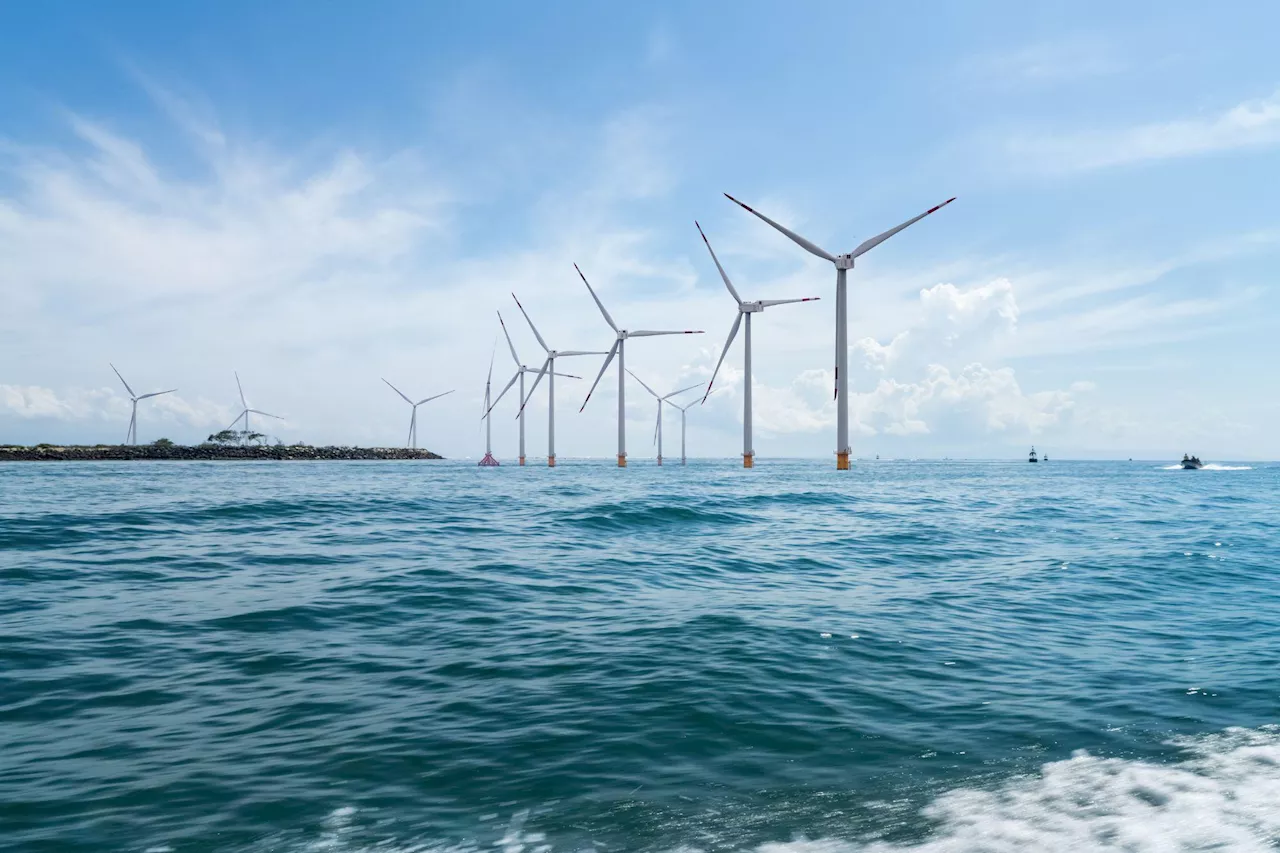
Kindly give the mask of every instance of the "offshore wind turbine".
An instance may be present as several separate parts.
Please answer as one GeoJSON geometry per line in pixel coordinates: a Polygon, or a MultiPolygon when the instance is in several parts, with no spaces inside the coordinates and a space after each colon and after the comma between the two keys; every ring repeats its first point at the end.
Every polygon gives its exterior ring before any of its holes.
{"type": "Polygon", "coordinates": [[[498,467],[500,463],[492,454],[491,447],[491,419],[487,417],[490,408],[492,373],[496,348],[496,339],[491,354],[491,360],[485,385],[485,389],[482,418],[485,422],[486,444],[486,453],[478,465],[482,467],[498,467]]]}
{"type": "Polygon", "coordinates": [[[257,414],[267,417],[283,420],[282,417],[259,410],[250,408],[243,393],[242,386],[238,377],[238,372],[234,372],[239,393],[243,408],[242,412],[237,417],[227,428],[231,429],[243,419],[242,442],[246,439],[249,433],[249,417],[250,413],[257,414]]]}
{"type": "Polygon", "coordinates": [[[383,382],[412,407],[412,411],[407,442],[407,446],[413,449],[417,449],[417,432],[416,411],[419,406],[452,393],[452,390],[428,397],[416,402],[413,401],[383,377],[383,382]]]}
{"type": "Polygon", "coordinates": [[[619,361],[618,378],[618,440],[617,461],[618,467],[626,467],[625,427],[625,341],[631,337],[639,337],[690,334],[701,334],[702,330],[664,331],[641,330],[630,331],[619,328],[613,320],[575,262],[575,267],[608,325],[615,331],[616,339],[579,411],[583,411],[596,387],[613,359],[616,355],[619,361]]]}
{"type": "Polygon", "coordinates": [[[854,268],[855,259],[904,229],[954,201],[954,197],[891,229],[866,240],[849,253],[834,255],[748,206],[726,193],[726,197],[777,230],[810,253],[833,263],[836,269],[835,394],[837,402],[837,470],[848,470],[850,450],[848,435],[849,419],[847,318],[847,272],[854,268]]]}
{"type": "Polygon", "coordinates": [[[800,302],[817,301],[819,297],[772,300],[744,301],[734,287],[715,254],[699,224],[694,221],[726,287],[738,306],[738,312],[719,360],[708,384],[702,402],[705,403],[719,368],[745,319],[744,344],[743,444],[743,468],[752,468],[754,460],[752,398],[752,355],[751,336],[752,314],[763,312],[766,307],[800,302]]]}
{"type": "Polygon", "coordinates": [[[681,412],[681,466],[686,465],[686,414],[688,409],[699,402],[697,399],[682,406],[674,403],[670,403],[681,412]]]}
{"type": "Polygon", "coordinates": [[[136,445],[137,441],[136,430],[137,408],[140,400],[175,392],[178,389],[172,389],[140,395],[137,395],[114,366],[109,364],[126,389],[130,397],[132,405],[132,412],[125,443],[131,445],[136,445]]]}
{"type": "MultiPolygon", "coordinates": [[[[701,386],[701,382],[673,392],[666,395],[660,395],[652,389],[632,371],[627,369],[628,373],[648,391],[658,402],[658,409],[654,440],[657,446],[657,463],[660,467],[663,463],[662,424],[662,408],[664,403],[668,402],[670,398],[694,389],[701,386]]],[[[683,432],[682,434],[682,465],[683,463],[683,432]]]]}
{"type": "Polygon", "coordinates": [[[599,351],[559,351],[549,348],[518,300],[513,293],[512,295],[539,343],[548,355],[527,394],[523,399],[517,417],[521,419],[526,405],[544,376],[549,376],[548,401],[548,467],[555,467],[554,395],[555,358],[564,357],[605,354],[599,351]]]}
{"type": "MultiPolygon", "coordinates": [[[[486,419],[490,412],[514,384],[519,380],[519,397],[521,401],[525,401],[525,374],[530,373],[539,372],[524,365],[518,356],[500,313],[497,312],[504,335],[508,343],[511,354],[517,366],[517,370],[510,381],[492,402],[487,405],[485,415],[486,419]]],[[[526,461],[525,446],[525,426],[524,409],[523,404],[518,415],[519,427],[519,465],[524,466],[526,461]]],[[[567,378],[582,378],[571,374],[556,373],[555,375],[567,378]]]]}

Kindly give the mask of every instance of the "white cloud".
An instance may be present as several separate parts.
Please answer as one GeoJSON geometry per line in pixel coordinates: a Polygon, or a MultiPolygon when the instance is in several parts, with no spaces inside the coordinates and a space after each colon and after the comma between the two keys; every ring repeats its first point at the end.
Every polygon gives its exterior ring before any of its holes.
{"type": "Polygon", "coordinates": [[[1148,123],[1125,128],[1016,136],[1005,141],[999,157],[1006,166],[1044,172],[1076,172],[1220,152],[1270,146],[1280,143],[1280,90],[1269,96],[1245,101],[1215,114],[1148,123]]]}
{"type": "MultiPolygon", "coordinates": [[[[111,420],[127,421],[131,412],[130,399],[110,389],[96,388],[71,388],[61,393],[48,387],[0,384],[0,411],[25,419],[48,419],[60,421],[111,420]]],[[[229,408],[201,398],[190,401],[174,393],[139,402],[139,418],[202,428],[226,425],[234,415],[229,408]]]]}
{"type": "Polygon", "coordinates": [[[1125,69],[1125,65],[1114,46],[1096,37],[1076,36],[1057,40],[1040,42],[1002,53],[993,53],[974,58],[962,64],[961,71],[984,85],[997,88],[1036,87],[1115,74],[1125,69]]]}

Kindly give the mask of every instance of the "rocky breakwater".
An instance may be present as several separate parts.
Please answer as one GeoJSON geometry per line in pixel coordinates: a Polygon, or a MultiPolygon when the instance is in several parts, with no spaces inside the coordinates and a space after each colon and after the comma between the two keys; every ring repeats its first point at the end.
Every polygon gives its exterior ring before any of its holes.
{"type": "Polygon", "coordinates": [[[206,444],[191,446],[175,445],[136,445],[59,446],[42,444],[34,446],[0,446],[0,461],[116,461],[139,460],[275,460],[279,461],[332,460],[436,460],[444,458],[427,450],[402,448],[319,447],[305,445],[228,445],[206,444]]]}

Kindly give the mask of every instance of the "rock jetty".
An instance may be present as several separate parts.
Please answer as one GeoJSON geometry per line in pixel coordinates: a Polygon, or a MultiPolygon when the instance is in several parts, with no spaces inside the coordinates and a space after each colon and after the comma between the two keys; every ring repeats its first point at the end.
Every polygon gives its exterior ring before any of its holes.
{"type": "Polygon", "coordinates": [[[30,447],[0,445],[0,461],[116,461],[139,460],[266,460],[289,461],[318,460],[438,460],[444,458],[427,450],[402,448],[316,447],[305,445],[229,445],[207,444],[192,446],[175,445],[127,445],[59,446],[42,444],[30,447]]]}

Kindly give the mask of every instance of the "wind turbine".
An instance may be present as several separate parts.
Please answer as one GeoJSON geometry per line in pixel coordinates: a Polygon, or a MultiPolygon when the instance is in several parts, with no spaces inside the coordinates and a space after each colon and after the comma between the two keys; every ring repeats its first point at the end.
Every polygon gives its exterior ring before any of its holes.
{"type": "MultiPolygon", "coordinates": [[[[666,395],[659,395],[645,383],[633,372],[627,369],[628,373],[648,391],[658,402],[658,411],[655,432],[655,441],[657,445],[657,463],[660,467],[663,463],[662,444],[662,407],[670,398],[694,389],[700,387],[700,383],[672,392],[666,395]]],[[[682,465],[683,463],[683,451],[682,453],[682,465]]]]}
{"type": "Polygon", "coordinates": [[[227,428],[231,429],[243,419],[244,427],[242,431],[242,442],[246,439],[249,433],[249,417],[250,413],[257,414],[267,417],[283,420],[282,417],[259,410],[250,408],[246,401],[240,381],[236,371],[235,376],[240,397],[244,408],[240,414],[227,428]]]}
{"type": "Polygon", "coordinates": [[[431,401],[447,395],[453,393],[452,390],[439,394],[414,402],[387,380],[383,377],[382,381],[386,384],[407,403],[411,405],[412,411],[407,442],[407,446],[413,449],[417,450],[416,437],[417,439],[416,424],[416,411],[419,406],[431,401]]]}
{"type": "Polygon", "coordinates": [[[765,308],[790,303],[817,301],[818,297],[775,300],[744,301],[735,289],[720,263],[699,224],[694,221],[730,294],[738,304],[738,314],[730,330],[725,346],[707,387],[702,403],[705,403],[719,369],[745,318],[744,345],[743,450],[743,468],[752,468],[754,460],[752,402],[752,359],[751,336],[752,314],[763,312],[765,308]]]}
{"type": "Polygon", "coordinates": [[[616,354],[619,362],[618,377],[618,444],[617,459],[618,467],[626,467],[625,430],[625,341],[631,337],[638,337],[689,334],[701,334],[702,330],[664,331],[655,331],[647,330],[631,331],[620,329],[613,320],[575,262],[575,267],[592,296],[607,323],[616,332],[616,339],[603,364],[599,373],[579,412],[583,411],[595,389],[616,354]]]}
{"type": "Polygon", "coordinates": [[[141,400],[174,392],[178,389],[172,389],[140,395],[136,395],[113,364],[109,363],[129,394],[132,404],[132,412],[127,433],[126,444],[136,445],[137,441],[136,432],[136,423],[138,403],[141,400]]]}
{"type": "Polygon", "coordinates": [[[847,272],[854,267],[855,259],[904,229],[954,201],[954,197],[895,227],[863,242],[851,252],[835,256],[726,193],[727,198],[779,231],[810,253],[833,263],[837,270],[836,287],[835,380],[835,396],[837,400],[837,470],[848,470],[850,450],[848,435],[849,417],[847,319],[847,272]]]}
{"type": "MultiPolygon", "coordinates": [[[[500,313],[497,312],[504,335],[508,343],[511,354],[517,366],[516,373],[500,393],[486,409],[485,418],[514,384],[519,381],[519,396],[522,402],[525,398],[525,374],[539,372],[522,364],[515,349],[500,313]]],[[[522,407],[518,415],[519,425],[519,465],[524,467],[526,458],[525,449],[525,421],[522,407]]],[[[554,375],[569,378],[581,379],[581,377],[569,374],[558,373],[554,375]]]]}
{"type": "Polygon", "coordinates": [[[681,466],[686,465],[686,414],[688,409],[700,401],[695,400],[683,406],[674,403],[670,403],[681,412],[681,466]]]}
{"type": "Polygon", "coordinates": [[[491,453],[491,419],[487,417],[490,408],[492,371],[496,352],[496,339],[491,354],[491,360],[486,380],[482,418],[485,422],[486,442],[486,453],[478,465],[482,467],[497,467],[501,464],[491,453]]]}
{"type": "Polygon", "coordinates": [[[518,418],[522,418],[524,409],[544,375],[549,375],[548,402],[548,467],[555,467],[554,393],[555,363],[556,358],[563,357],[604,354],[598,351],[558,351],[550,349],[513,293],[512,295],[539,343],[548,354],[527,395],[522,400],[518,418]]]}

